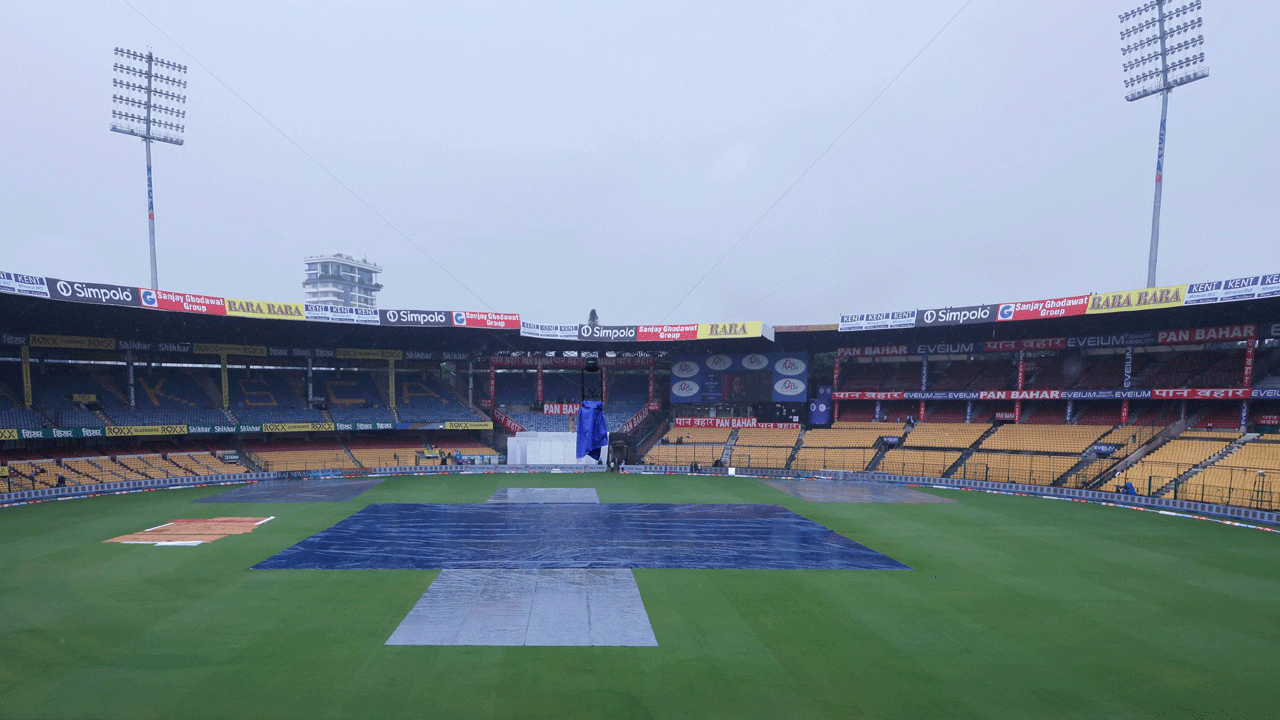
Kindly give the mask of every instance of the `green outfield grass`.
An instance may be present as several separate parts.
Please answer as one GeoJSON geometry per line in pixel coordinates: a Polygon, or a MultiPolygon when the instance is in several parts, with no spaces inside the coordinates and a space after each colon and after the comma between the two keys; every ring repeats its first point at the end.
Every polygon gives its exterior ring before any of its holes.
{"type": "Polygon", "coordinates": [[[0,718],[471,718],[787,718],[1274,717],[1280,707],[1280,535],[1213,523],[1071,502],[934,489],[959,504],[810,504],[747,478],[544,474],[519,476],[477,475],[391,479],[348,504],[190,504],[226,487],[151,492],[0,509],[0,718]],[[437,574],[429,571],[250,571],[248,567],[374,502],[483,502],[497,487],[597,487],[603,502],[740,502],[780,504],[911,566],[913,571],[639,570],[635,574],[658,641],[658,648],[390,647],[382,645],[437,574]],[[175,519],[223,516],[277,516],[255,531],[198,547],[122,546],[101,541],[175,519]]]}

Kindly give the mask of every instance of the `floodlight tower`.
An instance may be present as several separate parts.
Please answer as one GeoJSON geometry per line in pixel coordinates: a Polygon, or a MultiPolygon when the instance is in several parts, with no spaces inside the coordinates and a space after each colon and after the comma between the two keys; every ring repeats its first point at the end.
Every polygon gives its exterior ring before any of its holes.
{"type": "Polygon", "coordinates": [[[1200,16],[1201,0],[1194,0],[1175,7],[1174,0],[1150,0],[1137,8],[1119,15],[1120,23],[1127,26],[1121,31],[1122,55],[1128,58],[1123,64],[1125,74],[1126,100],[1132,102],[1157,93],[1161,94],[1162,103],[1147,281],[1147,287],[1155,287],[1168,101],[1169,93],[1176,87],[1207,77],[1209,73],[1203,51],[1204,37],[1199,32],[1203,22],[1200,16]]]}
{"type": "Polygon", "coordinates": [[[188,71],[186,66],[157,58],[150,51],[143,53],[117,47],[114,54],[125,62],[116,61],[112,70],[136,80],[113,78],[113,102],[133,109],[113,109],[110,130],[141,138],[145,147],[146,160],[151,280],[151,289],[158,289],[158,277],[156,253],[151,151],[152,140],[182,146],[185,124],[154,118],[153,115],[163,115],[185,122],[185,111],[176,107],[186,103],[186,95],[156,87],[158,83],[185,92],[187,81],[181,78],[188,71]],[[170,75],[160,72],[158,68],[174,74],[170,75]]]}

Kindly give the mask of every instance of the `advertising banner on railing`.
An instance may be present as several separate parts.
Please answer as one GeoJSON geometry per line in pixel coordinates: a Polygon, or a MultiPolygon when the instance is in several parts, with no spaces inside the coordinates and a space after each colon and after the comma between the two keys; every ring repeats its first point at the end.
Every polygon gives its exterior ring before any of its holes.
{"type": "Polygon", "coordinates": [[[766,324],[759,321],[749,321],[747,322],[710,323],[698,324],[697,339],[720,339],[764,337],[772,341],[774,337],[772,328],[766,324]]]}
{"type": "Polygon", "coordinates": [[[550,415],[573,415],[577,413],[582,406],[578,403],[547,403],[543,405],[543,414],[550,415]]]}
{"type": "Polygon", "coordinates": [[[687,324],[683,325],[637,325],[637,341],[662,341],[693,340],[698,338],[698,324],[687,324]]]}
{"type": "Polygon", "coordinates": [[[522,320],[520,334],[526,337],[557,340],[578,340],[578,325],[538,324],[522,320]]]}
{"type": "Polygon", "coordinates": [[[371,325],[379,325],[381,321],[377,309],[336,306],[319,304],[304,304],[305,320],[314,321],[371,325]]]}
{"type": "Polygon", "coordinates": [[[381,349],[337,348],[335,356],[340,359],[358,359],[381,360],[398,360],[403,359],[403,352],[399,350],[381,349]]]}
{"type": "Polygon", "coordinates": [[[917,310],[907,310],[903,311],[842,315],[838,327],[838,331],[843,332],[908,328],[915,327],[917,310]]]}
{"type": "Polygon", "coordinates": [[[1176,307],[1183,305],[1186,293],[1187,285],[1183,284],[1154,288],[1150,288],[1120,292],[1096,294],[1090,296],[1087,314],[1111,313],[1176,307]]]}
{"type": "Polygon", "coordinates": [[[674,358],[671,367],[671,387],[670,402],[675,403],[716,402],[804,402],[807,398],[809,353],[755,353],[744,355],[717,355],[674,358]]]}
{"type": "Polygon", "coordinates": [[[906,356],[911,354],[908,345],[882,345],[880,346],[875,346],[844,348],[837,349],[837,357],[867,357],[890,356],[906,356]]]}
{"type": "Polygon", "coordinates": [[[582,340],[607,341],[634,341],[638,340],[637,331],[637,326],[608,326],[584,324],[577,326],[577,339],[582,340]]]}
{"type": "Polygon", "coordinates": [[[741,428],[791,429],[798,429],[802,426],[798,423],[780,423],[760,422],[754,417],[683,417],[674,419],[673,427],[734,429],[741,428]]]}
{"type": "Polygon", "coordinates": [[[46,284],[50,291],[50,299],[82,303],[131,307],[140,307],[138,288],[107,284],[74,282],[55,278],[45,278],[46,284]]]}
{"type": "Polygon", "coordinates": [[[335,423],[262,423],[262,432],[281,432],[285,433],[296,432],[325,432],[335,430],[335,423]]]}
{"type": "Polygon", "coordinates": [[[1047,338],[1043,339],[987,341],[982,344],[982,351],[986,353],[994,353],[1024,351],[1057,350],[1067,348],[1067,338],[1047,338]]]}
{"type": "Polygon", "coordinates": [[[489,421],[446,421],[444,424],[444,429],[451,430],[493,430],[493,423],[489,421]]]}
{"type": "Polygon", "coordinates": [[[514,329],[519,330],[521,326],[520,314],[512,313],[486,312],[452,311],[452,324],[456,327],[476,327],[492,329],[514,329]]]}
{"type": "Polygon", "coordinates": [[[1280,274],[1265,275],[1209,282],[1188,284],[1184,305],[1192,305],[1247,300],[1280,295],[1280,274]]]}
{"type": "Polygon", "coordinates": [[[225,298],[173,292],[161,290],[153,290],[145,288],[138,288],[141,306],[149,308],[168,311],[183,312],[212,315],[226,315],[225,298]]]}
{"type": "Polygon", "coordinates": [[[1024,302],[1006,303],[999,305],[996,317],[997,321],[1016,321],[1053,318],[1084,315],[1088,307],[1090,295],[1077,296],[1024,302]]]}
{"type": "Polygon", "coordinates": [[[1280,415],[1258,415],[1254,417],[1254,423],[1262,425],[1280,425],[1280,415]]]}
{"type": "Polygon", "coordinates": [[[916,314],[915,327],[932,327],[980,324],[995,322],[999,306],[993,305],[975,305],[977,306],[954,307],[920,310],[916,314]]]}
{"type": "Polygon", "coordinates": [[[1252,397],[1251,390],[1242,388],[1236,389],[1204,389],[1179,388],[1175,389],[1150,389],[1151,399],[1248,399],[1252,397]]]}
{"type": "Polygon", "coordinates": [[[0,271],[0,292],[46,298],[50,297],[49,289],[45,278],[14,273],[0,271]]]}
{"type": "Polygon", "coordinates": [[[339,431],[359,431],[382,430],[392,430],[396,429],[396,423],[392,422],[334,422],[334,428],[339,431]]]}
{"type": "Polygon", "coordinates": [[[900,391],[845,391],[841,392],[832,392],[832,400],[900,400],[904,399],[904,393],[900,391]]]}
{"type": "Polygon", "coordinates": [[[304,306],[299,303],[286,303],[227,298],[225,302],[227,316],[250,317],[264,319],[306,320],[304,306]]]}
{"type": "Polygon", "coordinates": [[[1198,344],[1212,342],[1225,342],[1251,340],[1257,338],[1257,325],[1235,325],[1215,327],[1160,331],[1156,332],[1156,340],[1158,344],[1198,344]]]}
{"type": "Polygon", "coordinates": [[[107,426],[103,429],[106,437],[162,436],[167,435],[184,435],[188,433],[188,425],[180,425],[125,426],[107,426]]]}
{"type": "Polygon", "coordinates": [[[30,428],[0,429],[0,441],[35,439],[97,438],[105,436],[104,429],[100,427],[84,427],[82,428],[46,428],[34,429],[30,428]]]}
{"type": "Polygon", "coordinates": [[[494,420],[501,425],[508,431],[512,433],[516,433],[524,431],[524,427],[501,411],[493,410],[492,412],[494,420]]]}
{"type": "Polygon", "coordinates": [[[451,325],[451,311],[435,310],[382,309],[378,311],[380,324],[394,326],[421,327],[445,327],[451,325]]]}
{"type": "Polygon", "coordinates": [[[64,348],[94,350],[116,350],[116,341],[111,338],[47,335],[33,334],[28,337],[29,346],[35,348],[64,348]]]}

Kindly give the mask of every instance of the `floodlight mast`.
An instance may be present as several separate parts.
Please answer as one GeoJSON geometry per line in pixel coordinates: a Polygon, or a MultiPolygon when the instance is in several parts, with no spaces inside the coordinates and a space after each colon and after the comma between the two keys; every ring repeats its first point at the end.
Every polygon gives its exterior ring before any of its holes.
{"type": "Polygon", "coordinates": [[[153,113],[164,114],[180,119],[185,119],[185,110],[177,109],[177,105],[185,104],[186,95],[154,87],[152,83],[160,83],[184,90],[188,84],[185,79],[158,73],[156,66],[185,76],[187,66],[157,58],[150,51],[143,53],[117,47],[114,55],[128,61],[145,64],[143,68],[119,62],[114,63],[113,70],[124,75],[144,79],[146,85],[113,77],[113,87],[126,94],[113,93],[113,102],[129,106],[142,111],[141,116],[132,112],[113,109],[111,131],[141,138],[145,147],[147,185],[151,289],[158,289],[158,276],[155,235],[151,148],[153,140],[181,146],[186,125],[152,118],[153,113]],[[155,101],[157,97],[169,103],[165,105],[155,101]]]}
{"type": "Polygon", "coordinates": [[[1201,34],[1171,45],[1169,39],[1200,28],[1204,22],[1199,16],[1202,0],[1192,0],[1178,7],[1171,7],[1174,0],[1150,0],[1140,6],[1119,16],[1121,24],[1138,21],[1121,31],[1122,54],[1139,53],[1158,43],[1158,50],[1140,54],[1122,65],[1127,76],[1125,86],[1133,90],[1126,95],[1126,100],[1132,102],[1159,92],[1162,102],[1147,279],[1147,287],[1155,287],[1162,197],[1163,166],[1165,153],[1168,98],[1173,88],[1207,77],[1209,72],[1207,67],[1195,67],[1204,64],[1204,53],[1181,55],[1202,46],[1205,40],[1201,34]],[[1192,14],[1196,15],[1171,27],[1166,24],[1167,20],[1181,18],[1192,14]],[[1159,62],[1159,68],[1143,69],[1148,64],[1159,62]],[[1154,26],[1155,34],[1145,35],[1154,26]],[[1182,74],[1170,78],[1170,72],[1182,74]]]}

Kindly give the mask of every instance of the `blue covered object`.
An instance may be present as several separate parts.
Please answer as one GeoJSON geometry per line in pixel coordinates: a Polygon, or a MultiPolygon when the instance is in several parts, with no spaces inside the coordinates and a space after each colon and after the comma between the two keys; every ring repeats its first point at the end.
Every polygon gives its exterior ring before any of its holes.
{"type": "Polygon", "coordinates": [[[607,568],[626,569],[908,569],[902,563],[857,543],[809,519],[777,505],[719,504],[486,503],[482,504],[374,504],[256,565],[257,569],[477,569],[607,568]]]}
{"type": "Polygon", "coordinates": [[[580,459],[588,455],[598,461],[600,457],[600,450],[608,441],[608,431],[601,401],[583,401],[578,413],[576,457],[580,459]]]}

